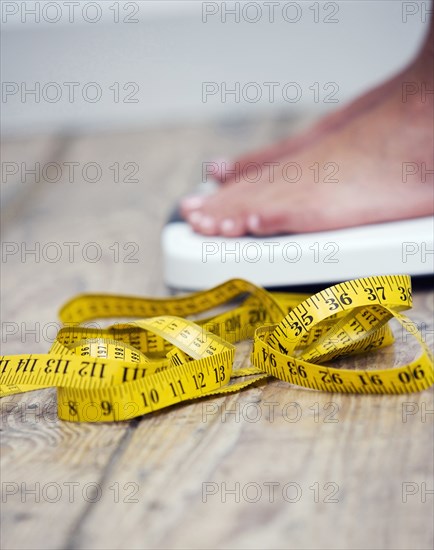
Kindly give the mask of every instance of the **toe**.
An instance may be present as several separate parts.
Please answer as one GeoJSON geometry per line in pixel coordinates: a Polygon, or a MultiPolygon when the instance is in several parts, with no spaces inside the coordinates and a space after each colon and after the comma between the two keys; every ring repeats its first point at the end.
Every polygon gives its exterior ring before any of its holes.
{"type": "Polygon", "coordinates": [[[247,217],[246,225],[248,232],[254,235],[263,236],[273,235],[281,233],[287,232],[290,225],[290,217],[289,213],[283,212],[253,212],[247,217]]]}
{"type": "Polygon", "coordinates": [[[219,234],[219,225],[217,221],[214,217],[205,214],[199,211],[194,211],[186,217],[187,221],[196,232],[204,235],[211,236],[219,234]]]}
{"type": "Polygon", "coordinates": [[[181,214],[184,218],[188,218],[191,213],[202,208],[206,201],[206,197],[199,195],[193,195],[185,197],[181,200],[180,205],[180,210],[181,214]]]}
{"type": "Polygon", "coordinates": [[[225,237],[240,237],[246,233],[246,226],[245,219],[241,216],[237,216],[239,217],[226,218],[221,221],[219,225],[219,234],[225,237]]]}

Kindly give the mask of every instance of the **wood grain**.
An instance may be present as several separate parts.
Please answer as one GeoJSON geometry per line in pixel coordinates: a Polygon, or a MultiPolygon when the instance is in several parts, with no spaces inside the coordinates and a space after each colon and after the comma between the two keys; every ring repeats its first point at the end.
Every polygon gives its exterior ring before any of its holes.
{"type": "MultiPolygon", "coordinates": [[[[357,396],[317,393],[270,380],[235,395],[193,402],[122,424],[75,424],[57,421],[55,391],[47,390],[2,399],[2,549],[23,549],[262,548],[369,550],[428,549],[433,545],[433,495],[426,492],[433,489],[433,391],[401,396],[357,396]]],[[[78,176],[70,183],[65,171],[58,183],[42,181],[21,191],[19,180],[2,190],[8,210],[3,220],[3,241],[31,246],[56,242],[65,254],[56,262],[13,254],[2,266],[2,354],[45,351],[50,345],[59,306],[77,291],[100,291],[159,296],[167,292],[162,283],[159,232],[175,200],[199,181],[201,160],[238,154],[243,150],[263,145],[288,132],[287,119],[151,129],[142,132],[69,137],[60,142],[44,136],[25,143],[7,142],[3,156],[16,162],[98,163],[104,176],[93,184],[78,176]],[[137,163],[139,183],[113,182],[112,165],[137,163]],[[116,261],[110,248],[115,243],[137,243],[137,262],[116,261]],[[104,254],[94,263],[82,256],[84,245],[97,242],[104,254]],[[71,263],[62,243],[78,242],[76,255],[71,263]]],[[[416,291],[412,320],[426,325],[425,335],[432,346],[433,291],[416,291]]],[[[396,347],[376,355],[377,366],[392,365],[416,352],[398,328],[396,347]]],[[[249,343],[240,344],[236,361],[248,363],[249,343]]],[[[372,364],[372,357],[359,357],[357,365],[372,364]]]]}

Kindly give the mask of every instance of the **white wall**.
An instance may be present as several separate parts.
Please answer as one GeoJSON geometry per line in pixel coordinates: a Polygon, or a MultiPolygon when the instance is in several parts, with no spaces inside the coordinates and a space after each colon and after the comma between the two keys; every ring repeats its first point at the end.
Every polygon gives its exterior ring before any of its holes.
{"type": "MultiPolygon", "coordinates": [[[[327,91],[339,90],[334,97],[344,102],[395,72],[414,56],[428,26],[430,2],[403,2],[394,0],[321,2],[308,1],[282,2],[275,6],[274,22],[270,21],[271,2],[140,1],[128,2],[103,1],[97,2],[80,2],[72,16],[67,2],[2,2],[2,126],[5,135],[46,131],[84,131],[127,127],[173,121],[253,114],[259,110],[328,109],[337,105],[324,102],[323,85],[332,82],[327,91]],[[257,83],[244,90],[250,94],[262,92],[261,102],[248,102],[241,92],[239,104],[230,95],[224,103],[220,92],[203,101],[202,94],[204,82],[214,82],[220,90],[225,81],[228,88],[252,82],[257,83]],[[282,90],[288,82],[296,82],[302,96],[291,104],[283,99],[282,90]],[[102,93],[101,99],[94,103],[83,100],[82,93],[89,82],[95,82],[102,93]],[[30,95],[21,98],[21,93],[33,87],[40,82],[39,103],[30,95]],[[135,90],[138,103],[123,103],[122,97],[135,90]],[[240,20],[228,14],[224,23],[224,9],[239,8],[240,20]],[[69,102],[66,82],[75,82],[73,102],[69,102]],[[116,104],[112,84],[120,83],[121,101],[116,104]],[[313,91],[308,88],[319,82],[320,101],[316,104],[313,91]],[[265,82],[275,82],[275,102],[269,100],[270,86],[265,82]],[[22,4],[29,10],[35,7],[41,22],[35,22],[35,15],[25,13],[22,4]],[[333,11],[336,23],[324,23],[324,18],[333,11]],[[128,14],[139,22],[130,24],[121,22],[128,14]],[[97,18],[99,6],[102,19],[92,24],[84,20],[97,18]],[[121,87],[128,82],[136,83],[124,91],[121,87]],[[120,23],[113,21],[118,6],[120,23]],[[57,104],[49,102],[61,91],[57,104]],[[204,23],[204,11],[217,13],[208,15],[204,23]],[[44,91],[44,85],[56,83],[44,91]]],[[[296,87],[291,86],[287,94],[295,97],[296,87]]],[[[97,90],[92,86],[86,90],[91,94],[97,90]]]]}

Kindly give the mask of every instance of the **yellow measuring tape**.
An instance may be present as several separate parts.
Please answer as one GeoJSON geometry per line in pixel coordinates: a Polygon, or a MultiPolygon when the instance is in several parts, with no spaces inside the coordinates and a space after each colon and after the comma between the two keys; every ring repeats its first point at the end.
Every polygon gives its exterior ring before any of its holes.
{"type": "Polygon", "coordinates": [[[58,414],[61,419],[72,421],[116,421],[130,419],[181,402],[195,398],[237,391],[270,376],[295,385],[323,391],[370,394],[394,394],[416,392],[430,387],[434,381],[432,354],[415,326],[399,312],[412,307],[410,276],[394,275],[358,279],[335,285],[312,296],[269,292],[244,280],[231,280],[210,290],[181,297],[153,299],[107,295],[81,295],[68,302],[59,313],[65,327],[58,332],[56,340],[48,354],[6,356],[0,357],[0,397],[53,386],[58,388],[58,414]],[[378,370],[355,370],[332,367],[329,362],[345,355],[374,351],[393,343],[394,339],[388,323],[393,317],[420,342],[422,353],[412,362],[402,366],[378,370]],[[235,342],[253,338],[252,367],[234,369],[235,342]],[[87,328],[82,324],[90,319],[137,319],[136,321],[113,324],[105,328],[87,328]],[[217,308],[221,309],[210,316],[192,321],[192,317],[217,308]]]}

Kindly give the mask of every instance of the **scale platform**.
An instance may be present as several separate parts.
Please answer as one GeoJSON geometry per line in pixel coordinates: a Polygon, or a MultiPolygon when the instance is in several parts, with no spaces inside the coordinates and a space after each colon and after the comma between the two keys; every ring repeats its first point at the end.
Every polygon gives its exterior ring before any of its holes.
{"type": "Polygon", "coordinates": [[[232,278],[242,278],[267,288],[313,285],[338,282],[361,277],[386,274],[432,275],[434,268],[434,217],[427,217],[314,233],[282,235],[263,238],[248,236],[233,238],[210,237],[196,234],[176,213],[162,230],[162,244],[165,282],[171,289],[200,290],[209,288],[232,278]]]}

